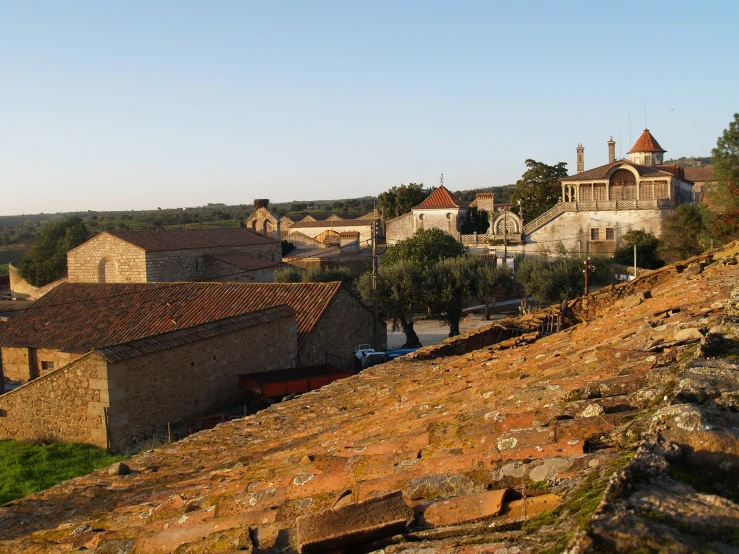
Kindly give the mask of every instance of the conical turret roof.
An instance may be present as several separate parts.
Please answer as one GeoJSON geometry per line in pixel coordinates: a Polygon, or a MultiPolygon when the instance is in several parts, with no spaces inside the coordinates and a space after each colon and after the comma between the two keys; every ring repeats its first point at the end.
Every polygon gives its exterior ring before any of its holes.
{"type": "Polygon", "coordinates": [[[641,135],[634,144],[628,154],[639,152],[667,152],[659,144],[652,134],[650,133],[649,129],[645,129],[641,135]]]}

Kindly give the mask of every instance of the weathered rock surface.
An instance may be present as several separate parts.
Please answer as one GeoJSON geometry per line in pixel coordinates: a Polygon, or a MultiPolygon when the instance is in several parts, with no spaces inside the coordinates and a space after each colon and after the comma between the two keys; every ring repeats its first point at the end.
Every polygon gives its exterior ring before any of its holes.
{"type": "Polygon", "coordinates": [[[735,244],[724,251],[652,272],[628,284],[609,288],[567,305],[581,322],[548,337],[536,333],[543,316],[517,319],[450,340],[246,417],[129,459],[128,476],[106,468],[0,507],[0,553],[42,553],[86,550],[101,553],[170,552],[261,552],[335,551],[401,553],[559,552],[711,551],[736,552],[739,453],[737,448],[739,281],[735,244]],[[701,270],[683,276],[690,263],[701,270]]]}

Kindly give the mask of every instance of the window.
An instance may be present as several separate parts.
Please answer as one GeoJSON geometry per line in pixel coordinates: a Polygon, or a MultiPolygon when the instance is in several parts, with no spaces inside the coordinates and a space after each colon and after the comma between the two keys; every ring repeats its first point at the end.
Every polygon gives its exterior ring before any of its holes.
{"type": "Polygon", "coordinates": [[[645,155],[644,162],[645,165],[651,165],[651,155],[645,155]]]}
{"type": "Polygon", "coordinates": [[[41,364],[41,368],[43,371],[47,371],[55,369],[54,368],[54,362],[50,361],[42,361],[41,364]]]}
{"type": "Polygon", "coordinates": [[[447,213],[446,216],[446,217],[449,221],[451,218],[452,213],[451,215],[451,213],[447,213]]]}
{"type": "Polygon", "coordinates": [[[615,228],[607,227],[590,227],[590,241],[615,241],[615,228]]]}

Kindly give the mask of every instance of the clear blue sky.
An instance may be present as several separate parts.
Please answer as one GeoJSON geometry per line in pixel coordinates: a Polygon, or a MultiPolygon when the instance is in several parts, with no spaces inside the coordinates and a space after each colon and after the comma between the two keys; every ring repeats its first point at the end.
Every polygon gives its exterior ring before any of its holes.
{"type": "Polygon", "coordinates": [[[548,163],[565,161],[574,173],[576,143],[584,143],[587,168],[607,162],[607,140],[612,134],[624,156],[629,147],[629,113],[633,142],[644,127],[644,100],[650,129],[671,156],[707,155],[739,106],[739,2],[491,2],[267,1],[26,2],[0,1],[0,214],[195,206],[211,202],[250,203],[256,196],[278,201],[374,195],[396,184],[414,182],[435,185],[442,170],[451,190],[512,183],[521,176],[527,157],[548,163]]]}

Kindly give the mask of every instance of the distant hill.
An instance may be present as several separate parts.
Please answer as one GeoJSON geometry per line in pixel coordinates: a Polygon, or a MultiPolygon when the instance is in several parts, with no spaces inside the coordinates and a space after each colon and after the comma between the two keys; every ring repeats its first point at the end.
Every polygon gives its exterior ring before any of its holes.
{"type": "Polygon", "coordinates": [[[475,198],[477,193],[484,192],[491,192],[495,194],[495,203],[508,203],[510,200],[510,195],[515,189],[515,185],[511,184],[512,185],[503,185],[487,187],[458,191],[454,191],[455,196],[463,203],[471,203],[475,198]]]}
{"type": "Polygon", "coordinates": [[[677,159],[667,160],[663,163],[668,164],[674,164],[684,168],[704,167],[711,165],[712,161],[712,157],[682,157],[677,159]]]}

